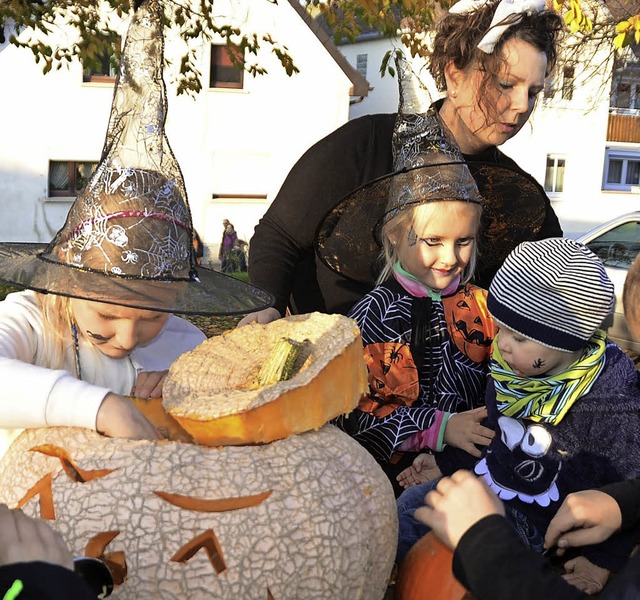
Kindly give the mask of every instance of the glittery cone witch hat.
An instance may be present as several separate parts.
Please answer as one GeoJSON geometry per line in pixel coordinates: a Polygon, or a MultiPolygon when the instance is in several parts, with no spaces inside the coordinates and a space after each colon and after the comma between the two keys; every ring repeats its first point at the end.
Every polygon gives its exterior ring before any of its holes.
{"type": "Polygon", "coordinates": [[[190,314],[240,314],[262,309],[272,304],[272,297],[259,289],[214,271],[197,266],[193,246],[194,232],[183,178],[164,131],[167,108],[166,91],[163,80],[163,42],[162,7],[159,0],[146,0],[135,13],[125,41],[120,72],[116,82],[108,129],[100,163],[87,185],[72,205],[65,224],[48,245],[0,243],[0,279],[38,291],[152,310],[190,314]]]}
{"type": "Polygon", "coordinates": [[[383,226],[400,211],[420,203],[453,200],[482,203],[483,211],[479,247],[479,264],[484,268],[496,269],[517,243],[513,240],[522,235],[531,240],[530,222],[524,214],[520,231],[516,218],[495,226],[492,219],[510,205],[509,214],[517,215],[520,206],[530,206],[532,199],[544,203],[544,195],[538,183],[530,176],[505,166],[493,163],[465,161],[451,133],[439,116],[428,90],[407,61],[400,56],[396,60],[399,88],[399,107],[393,134],[392,145],[395,171],[362,186],[343,199],[328,213],[317,232],[315,246],[317,254],[327,266],[346,278],[373,286],[379,271],[383,226]]]}

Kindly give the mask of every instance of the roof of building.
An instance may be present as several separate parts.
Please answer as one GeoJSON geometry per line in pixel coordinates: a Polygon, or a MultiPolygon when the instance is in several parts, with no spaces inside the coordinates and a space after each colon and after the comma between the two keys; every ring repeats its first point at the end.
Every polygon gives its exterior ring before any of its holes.
{"type": "Polygon", "coordinates": [[[350,95],[362,97],[367,96],[370,88],[369,83],[365,77],[350,64],[346,58],[336,46],[331,37],[297,0],[288,0],[290,4],[296,11],[308,26],[352,83],[352,87],[350,91],[350,95]]]}

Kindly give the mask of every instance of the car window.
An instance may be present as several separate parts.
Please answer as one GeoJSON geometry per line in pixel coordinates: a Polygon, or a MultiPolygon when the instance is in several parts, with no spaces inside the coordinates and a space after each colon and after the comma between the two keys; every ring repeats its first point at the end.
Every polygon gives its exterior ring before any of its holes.
{"type": "Polygon", "coordinates": [[[587,244],[587,245],[603,262],[607,266],[629,269],[632,263],[640,251],[640,222],[635,221],[622,224],[602,234],[587,244]]]}

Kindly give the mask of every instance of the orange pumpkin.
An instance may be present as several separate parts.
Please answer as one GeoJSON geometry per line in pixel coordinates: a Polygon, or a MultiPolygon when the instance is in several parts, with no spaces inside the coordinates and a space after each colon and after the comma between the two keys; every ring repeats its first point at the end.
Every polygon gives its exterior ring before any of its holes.
{"type": "Polygon", "coordinates": [[[472,596],[455,578],[452,572],[452,565],[453,553],[439,539],[433,532],[429,532],[414,545],[401,563],[396,583],[395,600],[472,600],[472,596]]]}
{"type": "Polygon", "coordinates": [[[206,341],[174,362],[163,385],[163,403],[167,411],[198,443],[209,446],[266,443],[298,433],[319,428],[332,418],[354,409],[361,397],[368,392],[367,371],[362,354],[362,341],[355,321],[336,314],[311,313],[284,318],[265,325],[255,323],[231,330],[206,341]],[[255,384],[262,366],[283,338],[303,346],[292,378],[265,386],[255,384]]]}

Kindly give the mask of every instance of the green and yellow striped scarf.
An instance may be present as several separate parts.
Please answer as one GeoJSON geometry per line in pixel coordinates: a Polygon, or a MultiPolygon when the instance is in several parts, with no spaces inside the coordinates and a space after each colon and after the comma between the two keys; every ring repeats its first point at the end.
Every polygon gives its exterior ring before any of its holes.
{"type": "Polygon", "coordinates": [[[560,373],[545,378],[529,378],[516,375],[509,367],[502,357],[494,340],[491,367],[491,375],[495,386],[498,411],[506,416],[517,418],[527,418],[536,422],[543,422],[557,425],[565,416],[567,412],[575,402],[589,391],[605,366],[606,333],[598,329],[588,343],[580,359],[560,373]]]}

